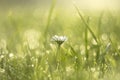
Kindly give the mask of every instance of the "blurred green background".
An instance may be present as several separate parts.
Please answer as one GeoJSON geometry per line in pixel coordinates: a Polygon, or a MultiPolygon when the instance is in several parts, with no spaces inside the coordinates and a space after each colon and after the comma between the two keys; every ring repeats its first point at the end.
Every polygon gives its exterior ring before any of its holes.
{"type": "Polygon", "coordinates": [[[120,6],[120,1],[118,0],[60,0],[0,0],[0,80],[91,80],[119,80],[120,70],[119,65],[120,67],[120,41],[119,43],[120,37],[120,9],[119,4],[120,6]],[[60,48],[60,50],[57,50],[57,45],[50,41],[53,35],[65,35],[68,39],[60,48]],[[61,54],[60,56],[62,61],[61,65],[60,70],[56,71],[56,66],[57,62],[56,56],[57,52],[61,54]],[[77,11],[74,5],[75,5],[80,9],[77,11]],[[86,27],[86,23],[88,26],[92,32],[86,27]],[[84,19],[81,19],[80,15],[81,14],[84,19]],[[95,40],[95,36],[98,41],[97,43],[95,40]],[[63,75],[59,74],[62,73],[63,75]],[[80,14],[79,13],[80,10],[80,14]]]}

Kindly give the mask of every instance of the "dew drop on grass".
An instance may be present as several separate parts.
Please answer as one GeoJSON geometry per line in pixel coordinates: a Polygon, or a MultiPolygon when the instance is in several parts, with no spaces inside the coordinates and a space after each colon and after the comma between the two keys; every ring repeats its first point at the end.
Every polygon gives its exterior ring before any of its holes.
{"type": "Polygon", "coordinates": [[[5,69],[0,68],[0,72],[3,73],[5,72],[5,69]]]}
{"type": "Polygon", "coordinates": [[[12,54],[11,52],[9,55],[10,58],[13,58],[14,56],[13,52],[12,54]]]}
{"type": "Polygon", "coordinates": [[[1,55],[0,57],[1,59],[4,58],[4,55],[1,55]]]}
{"type": "Polygon", "coordinates": [[[92,38],[92,43],[93,45],[97,45],[97,42],[93,39],[92,38]]]}
{"type": "Polygon", "coordinates": [[[108,40],[108,38],[107,34],[102,34],[101,39],[105,41],[106,40],[108,40]]]}
{"type": "Polygon", "coordinates": [[[90,69],[92,70],[90,71],[95,72],[96,69],[94,67],[90,69]]]}

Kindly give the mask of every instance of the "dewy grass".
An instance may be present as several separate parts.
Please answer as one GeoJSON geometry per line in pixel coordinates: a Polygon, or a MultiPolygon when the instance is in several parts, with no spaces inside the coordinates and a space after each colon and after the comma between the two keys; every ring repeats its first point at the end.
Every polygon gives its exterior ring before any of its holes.
{"type": "MultiPolygon", "coordinates": [[[[22,11],[24,14],[19,13],[19,9],[14,11],[13,12],[13,23],[10,18],[6,18],[7,11],[3,12],[6,13],[3,17],[0,15],[0,28],[0,40],[2,40],[0,43],[0,80],[91,80],[119,80],[120,67],[120,41],[119,43],[120,37],[120,33],[119,35],[120,27],[119,29],[120,24],[118,23],[120,20],[120,15],[116,16],[109,17],[110,15],[104,12],[104,16],[100,16],[103,14],[94,13],[89,16],[93,18],[90,21],[86,19],[87,16],[83,17],[82,21],[78,21],[79,17],[76,16],[76,12],[75,14],[71,12],[67,12],[66,9],[62,10],[59,7],[58,10],[57,15],[55,15],[55,19],[53,23],[54,24],[50,24],[51,20],[51,17],[54,9],[55,8],[51,9],[49,13],[48,22],[46,23],[45,24],[46,20],[44,15],[45,13],[40,10],[40,12],[38,9],[34,11],[29,14],[27,10],[22,11]],[[29,44],[25,42],[23,38],[25,30],[34,29],[39,29],[40,34],[41,33],[43,32],[43,27],[44,25],[48,25],[47,29],[46,30],[46,36],[39,35],[40,39],[38,43],[32,36],[33,35],[30,35],[32,44],[38,44],[33,48],[28,48],[29,44]],[[57,44],[55,46],[53,42],[47,43],[50,41],[49,37],[56,33],[59,34],[64,34],[69,36],[61,36],[56,35],[51,38],[53,39],[51,40],[57,44]],[[93,39],[95,41],[96,37],[98,39],[98,43],[102,45],[98,48],[98,44],[92,42],[93,39]],[[68,40],[67,45],[63,45],[67,39],[67,37],[69,37],[69,42],[68,40]],[[45,38],[45,37],[49,39],[49,40],[48,42],[41,40],[45,38]],[[100,26],[97,31],[94,26],[100,26]],[[97,32],[98,30],[98,35],[95,35],[93,32],[97,32]],[[48,44],[44,48],[44,42],[48,44]],[[86,24],[84,29],[86,30],[83,30],[83,25],[86,24]],[[114,18],[118,21],[113,21],[115,20],[112,18],[114,18]],[[89,31],[90,35],[93,34],[92,36],[89,36],[89,31]],[[51,28],[49,28],[49,25],[51,25],[51,28]],[[95,25],[91,27],[90,25],[95,25]],[[93,30],[92,28],[95,28],[94,31],[93,30]],[[13,24],[14,22],[15,20],[15,24],[13,24]],[[91,28],[92,32],[90,32],[91,28]],[[42,15],[37,15],[40,14],[42,15]],[[106,36],[103,35],[105,34],[106,36]],[[93,35],[95,36],[94,38],[93,35]]],[[[1,12],[0,14],[2,14],[2,10],[1,12]]],[[[89,10],[88,13],[89,15],[89,10]]]]}
{"type": "Polygon", "coordinates": [[[96,60],[97,64],[98,62],[98,61],[100,53],[100,44],[96,36],[90,27],[88,23],[84,18],[79,10],[79,9],[74,3],[74,6],[79,16],[85,25],[86,29],[87,27],[86,31],[85,32],[85,45],[86,57],[88,60],[88,54],[87,45],[87,28],[88,29],[95,41],[96,41],[98,48],[97,47],[96,60]]]}

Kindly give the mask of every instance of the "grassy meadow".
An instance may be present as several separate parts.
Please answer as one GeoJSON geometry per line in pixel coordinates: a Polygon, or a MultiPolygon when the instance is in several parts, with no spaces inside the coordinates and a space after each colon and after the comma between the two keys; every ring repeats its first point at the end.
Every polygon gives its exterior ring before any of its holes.
{"type": "Polygon", "coordinates": [[[55,0],[51,1],[50,5],[43,7],[38,8],[33,7],[29,8],[19,7],[9,9],[5,8],[0,8],[0,80],[119,80],[120,78],[120,40],[120,19],[119,10],[114,10],[110,9],[94,11],[90,10],[82,9],[76,4],[72,4],[72,7],[69,8],[65,6],[64,7],[60,7],[55,0]],[[64,35],[67,40],[59,38],[64,35]],[[58,37],[53,40],[54,35],[58,35],[58,37]],[[64,40],[59,44],[58,40],[64,40]]]}

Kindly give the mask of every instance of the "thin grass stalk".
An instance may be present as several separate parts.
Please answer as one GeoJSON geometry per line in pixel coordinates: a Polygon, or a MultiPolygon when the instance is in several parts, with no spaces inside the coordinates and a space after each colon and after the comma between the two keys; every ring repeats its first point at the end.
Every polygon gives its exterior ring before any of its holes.
{"type": "MultiPolygon", "coordinates": [[[[85,31],[85,51],[86,55],[86,59],[87,61],[89,56],[87,47],[88,45],[88,30],[86,26],[85,31]]],[[[89,16],[87,22],[89,26],[89,16]]]]}
{"type": "Polygon", "coordinates": [[[100,42],[101,29],[102,23],[102,19],[104,14],[104,10],[100,15],[98,22],[98,38],[100,42]]]}
{"type": "Polygon", "coordinates": [[[38,80],[37,70],[38,66],[38,59],[35,63],[35,67],[34,70],[35,68],[34,75],[34,80],[38,80]]]}
{"type": "MultiPolygon", "coordinates": [[[[100,40],[101,30],[102,22],[102,18],[104,14],[104,13],[103,11],[100,15],[98,22],[98,38],[99,42],[100,43],[98,44],[101,44],[100,40]]],[[[99,61],[100,51],[100,45],[99,46],[98,45],[96,57],[96,61],[99,65],[99,61]]]]}
{"type": "Polygon", "coordinates": [[[76,10],[77,11],[79,16],[85,25],[85,26],[90,32],[94,39],[97,43],[98,45],[98,41],[97,38],[94,33],[89,26],[88,23],[87,23],[79,10],[79,9],[74,3],[74,6],[76,10]]]}
{"type": "Polygon", "coordinates": [[[61,61],[61,53],[60,52],[61,46],[62,45],[58,44],[56,54],[56,60],[57,64],[56,62],[57,65],[56,70],[58,71],[59,77],[60,80],[63,80],[62,68],[61,61]]]}
{"type": "MultiPolygon", "coordinates": [[[[46,48],[47,41],[48,29],[50,25],[51,19],[53,12],[53,11],[55,7],[56,1],[58,0],[52,0],[52,2],[49,12],[47,21],[45,30],[43,36],[44,34],[45,39],[43,43],[45,48],[46,48]]],[[[49,63],[49,68],[52,79],[53,79],[53,74],[52,73],[50,64],[49,63]]]]}
{"type": "Polygon", "coordinates": [[[52,80],[53,78],[53,76],[52,67],[49,61],[48,62],[49,70],[51,77],[52,80]]]}
{"type": "Polygon", "coordinates": [[[59,70],[60,64],[60,45],[58,44],[56,55],[57,68],[57,70],[59,70]]]}
{"type": "Polygon", "coordinates": [[[44,44],[46,45],[47,39],[48,29],[50,24],[53,11],[55,7],[56,1],[57,0],[52,0],[52,2],[49,12],[47,21],[45,30],[44,34],[45,40],[44,44]]]}

